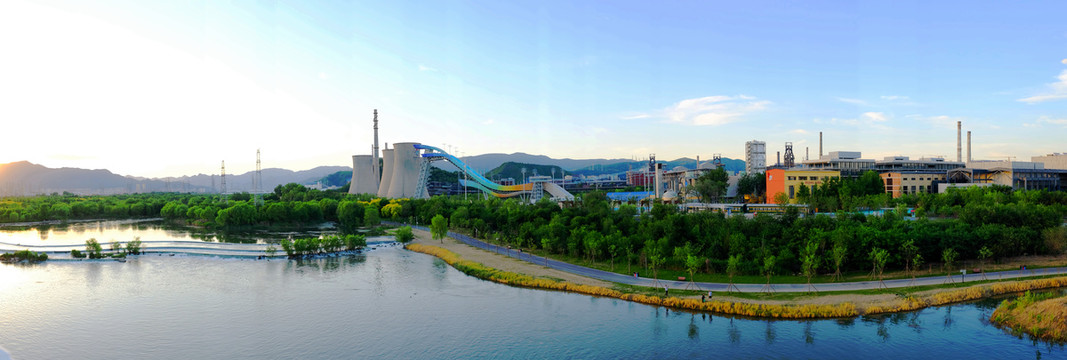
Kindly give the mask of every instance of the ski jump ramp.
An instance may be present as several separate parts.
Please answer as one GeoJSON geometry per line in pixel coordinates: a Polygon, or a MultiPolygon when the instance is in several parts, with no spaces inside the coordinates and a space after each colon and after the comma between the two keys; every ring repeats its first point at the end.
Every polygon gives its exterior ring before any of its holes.
{"type": "Polygon", "coordinates": [[[467,187],[472,187],[499,198],[508,198],[526,194],[546,193],[554,200],[574,200],[574,196],[558,184],[550,182],[536,182],[514,185],[502,185],[489,180],[454,156],[445,152],[439,148],[422,144],[414,144],[415,149],[425,151],[420,155],[428,161],[445,160],[452,164],[465,173],[467,177],[474,180],[460,179],[460,184],[467,187]]]}

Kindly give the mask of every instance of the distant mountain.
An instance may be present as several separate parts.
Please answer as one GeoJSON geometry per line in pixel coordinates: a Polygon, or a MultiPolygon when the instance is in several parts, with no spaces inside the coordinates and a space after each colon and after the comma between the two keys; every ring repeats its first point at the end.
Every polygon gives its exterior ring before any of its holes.
{"type": "Polygon", "coordinates": [[[93,194],[115,194],[141,192],[171,191],[194,192],[206,192],[212,190],[208,187],[200,187],[185,183],[156,179],[146,179],[122,176],[106,170],[91,170],[75,168],[50,168],[24,161],[0,164],[0,196],[20,196],[59,193],[67,192],[86,195],[93,194]]]}
{"type": "Polygon", "coordinates": [[[551,176],[562,177],[570,174],[558,166],[529,164],[508,161],[484,174],[485,177],[491,179],[498,179],[511,178],[521,183],[523,178],[523,174],[522,170],[526,169],[525,177],[536,176],[551,176]],[[553,173],[553,168],[556,171],[553,173]]]}
{"type": "MultiPolygon", "coordinates": [[[[67,192],[86,195],[103,195],[129,193],[158,192],[179,192],[210,193],[217,192],[221,185],[221,178],[217,175],[207,175],[203,174],[173,178],[152,179],[118,175],[106,170],[91,170],[75,168],[50,168],[24,161],[0,165],[0,196],[16,196],[46,194],[67,192]]],[[[350,167],[336,166],[321,166],[309,170],[295,171],[274,168],[262,170],[263,191],[272,191],[274,187],[291,182],[305,184],[314,183],[327,175],[341,171],[351,171],[350,167]]],[[[238,175],[226,175],[227,192],[253,191],[253,171],[238,175]]]]}
{"type": "MultiPolygon", "coordinates": [[[[277,186],[289,183],[312,184],[329,175],[342,171],[351,171],[351,167],[339,166],[321,166],[309,170],[297,171],[275,168],[261,169],[263,184],[260,189],[265,192],[270,192],[277,186]]],[[[251,171],[238,175],[226,175],[226,192],[250,192],[254,190],[253,179],[255,172],[251,171]]],[[[221,187],[221,178],[217,175],[211,175],[199,174],[194,176],[185,176],[173,179],[180,182],[186,182],[192,185],[211,188],[213,184],[216,188],[221,187]]],[[[351,173],[344,183],[351,179],[351,173]]]]}
{"type": "MultiPolygon", "coordinates": [[[[573,174],[582,176],[623,173],[629,170],[638,170],[647,168],[649,162],[645,161],[627,161],[601,165],[590,166],[574,170],[573,174]]],[[[681,158],[670,161],[656,161],[664,164],[665,171],[669,171],[679,166],[689,169],[695,169],[697,164],[695,159],[687,158],[681,158]]],[[[745,162],[741,160],[722,158],[725,170],[729,173],[744,171],[745,167],[745,162]]],[[[701,164],[710,162],[710,160],[702,160],[701,164]]]]}
{"type": "MultiPolygon", "coordinates": [[[[608,164],[629,161],[628,159],[556,159],[541,155],[534,155],[523,153],[501,154],[503,153],[492,153],[463,157],[462,161],[477,171],[484,172],[498,167],[506,162],[510,162],[541,165],[548,165],[557,166],[565,170],[572,170],[595,165],[608,164]]],[[[434,162],[435,166],[451,170],[455,168],[447,164],[443,162],[434,162]]]]}
{"type": "Polygon", "coordinates": [[[328,188],[333,187],[339,187],[343,186],[351,181],[352,174],[352,170],[347,170],[343,171],[338,171],[327,175],[315,181],[303,184],[307,185],[311,185],[319,183],[324,187],[328,188]]]}

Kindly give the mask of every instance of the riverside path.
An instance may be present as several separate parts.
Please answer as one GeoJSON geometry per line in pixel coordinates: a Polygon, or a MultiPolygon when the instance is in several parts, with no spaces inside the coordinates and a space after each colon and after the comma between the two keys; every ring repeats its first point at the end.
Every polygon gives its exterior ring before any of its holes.
{"type": "MultiPolygon", "coordinates": [[[[449,231],[448,236],[468,245],[539,265],[544,265],[551,268],[605,281],[645,287],[666,287],[672,289],[692,289],[694,284],[700,289],[706,291],[727,291],[728,283],[695,282],[657,279],[631,276],[595,269],[569,263],[558,261],[492,244],[487,243],[469,236],[449,231]]],[[[960,283],[987,280],[995,280],[1021,278],[1038,276],[1067,274],[1067,267],[1057,267],[1029,270],[1016,270],[987,273],[985,280],[981,274],[955,274],[950,277],[944,276],[923,277],[912,279],[897,279],[878,281],[823,283],[813,284],[817,291],[836,291],[863,290],[883,288],[898,288],[929,285],[941,285],[949,282],[960,283]]],[[[735,283],[732,290],[742,292],[806,292],[812,290],[808,284],[771,284],[769,290],[765,284],[739,284],[735,283]]],[[[426,226],[411,225],[415,228],[429,232],[426,226]]]]}

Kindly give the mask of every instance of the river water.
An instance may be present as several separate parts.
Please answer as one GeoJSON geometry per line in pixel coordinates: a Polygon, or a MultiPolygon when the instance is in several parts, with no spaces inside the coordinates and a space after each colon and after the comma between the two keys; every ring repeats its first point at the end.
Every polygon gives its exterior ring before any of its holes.
{"type": "Polygon", "coordinates": [[[329,358],[467,359],[472,358],[857,358],[1019,359],[1067,357],[1064,347],[1012,336],[986,323],[997,299],[893,315],[810,321],[768,321],[675,311],[608,298],[511,287],[468,277],[433,257],[385,245],[361,255],[313,260],[257,260],[247,257],[155,253],[132,257],[125,263],[110,261],[54,261],[33,265],[0,265],[0,344],[14,359],[329,358]]]}

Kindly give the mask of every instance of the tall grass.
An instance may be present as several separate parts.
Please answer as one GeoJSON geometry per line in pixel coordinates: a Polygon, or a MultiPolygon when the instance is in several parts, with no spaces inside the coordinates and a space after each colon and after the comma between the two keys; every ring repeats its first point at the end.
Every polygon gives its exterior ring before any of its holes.
{"type": "Polygon", "coordinates": [[[1067,309],[1064,298],[1051,298],[1056,294],[1034,294],[1028,291],[1015,300],[1004,300],[991,316],[989,320],[999,327],[1005,327],[1014,334],[1027,333],[1036,338],[1060,342],[1067,342],[1067,309]]]}

